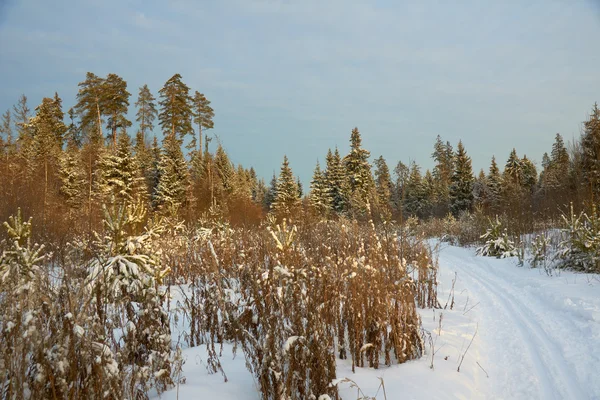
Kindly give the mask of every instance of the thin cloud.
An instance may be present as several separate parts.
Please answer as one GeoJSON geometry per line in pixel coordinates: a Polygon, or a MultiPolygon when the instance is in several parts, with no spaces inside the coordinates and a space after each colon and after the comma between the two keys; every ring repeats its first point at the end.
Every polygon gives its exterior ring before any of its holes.
{"type": "Polygon", "coordinates": [[[136,12],[133,17],[133,24],[138,27],[141,28],[148,29],[152,28],[154,24],[153,23],[143,12],[136,12]]]}

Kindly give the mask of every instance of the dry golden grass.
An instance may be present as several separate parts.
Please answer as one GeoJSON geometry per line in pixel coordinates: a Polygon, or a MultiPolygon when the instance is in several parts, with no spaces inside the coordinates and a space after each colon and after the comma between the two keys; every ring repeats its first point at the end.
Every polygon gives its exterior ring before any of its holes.
{"type": "Polygon", "coordinates": [[[143,209],[132,207],[107,209],[104,230],[90,240],[81,238],[52,260],[28,241],[30,225],[18,222],[25,229],[15,241],[2,243],[5,254],[0,261],[0,310],[3,316],[0,326],[0,386],[3,398],[144,399],[151,387],[161,392],[180,379],[177,338],[172,338],[168,323],[176,320],[185,327],[185,342],[190,346],[207,345],[209,370],[227,376],[220,363],[222,344],[230,341],[245,357],[248,369],[255,375],[262,399],[307,399],[326,394],[338,400],[337,387],[330,384],[336,379],[336,357],[351,360],[353,368],[368,367],[377,368],[421,357],[423,348],[417,307],[437,307],[436,263],[425,243],[389,224],[360,223],[348,220],[323,222],[307,219],[299,223],[267,221],[257,228],[232,228],[226,223],[203,221],[193,228],[167,218],[147,218],[143,209]],[[172,309],[167,294],[177,284],[186,298],[172,309]]]}

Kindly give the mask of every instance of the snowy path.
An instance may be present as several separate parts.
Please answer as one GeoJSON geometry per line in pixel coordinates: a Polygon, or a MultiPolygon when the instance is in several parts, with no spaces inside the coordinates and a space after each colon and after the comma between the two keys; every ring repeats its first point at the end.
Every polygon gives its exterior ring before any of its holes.
{"type": "Polygon", "coordinates": [[[498,260],[473,256],[471,250],[449,247],[442,250],[440,257],[440,268],[458,272],[458,282],[462,281],[469,294],[471,304],[480,303],[475,306],[481,340],[480,346],[482,359],[481,364],[485,366],[490,375],[490,387],[482,388],[489,398],[556,399],[591,399],[600,397],[600,381],[597,377],[597,370],[600,366],[600,282],[586,281],[586,276],[565,273],[560,277],[549,278],[536,270],[515,267],[514,260],[498,260]],[[569,287],[569,277],[576,289],[569,287]]]}

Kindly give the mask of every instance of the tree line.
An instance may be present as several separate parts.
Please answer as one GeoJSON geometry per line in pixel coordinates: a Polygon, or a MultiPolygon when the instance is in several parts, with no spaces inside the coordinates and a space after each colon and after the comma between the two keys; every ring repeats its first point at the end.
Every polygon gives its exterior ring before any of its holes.
{"type": "Polygon", "coordinates": [[[101,222],[101,204],[141,201],[157,212],[178,215],[189,221],[201,215],[220,216],[239,224],[257,223],[268,211],[281,218],[303,213],[325,218],[348,217],[401,220],[411,217],[425,219],[476,212],[492,215],[503,214],[522,220],[553,219],[572,201],[581,209],[591,207],[600,191],[600,110],[594,105],[580,137],[568,148],[560,134],[556,134],[552,149],[543,156],[540,171],[526,155],[520,156],[514,148],[502,167],[493,156],[489,169],[475,174],[463,143],[459,141],[456,148],[438,136],[433,147],[434,168],[424,172],[416,162],[398,163],[392,172],[382,155],[370,163],[370,152],[363,148],[360,132],[355,127],[350,134],[350,152],[343,157],[337,148],[327,150],[324,166],[316,164],[308,195],[304,196],[300,180],[295,177],[285,156],[278,176],[274,175],[268,185],[253,170],[233,163],[219,142],[214,152],[209,151],[210,138],[205,131],[214,127],[214,111],[205,95],[188,87],[179,74],[173,75],[154,96],[147,85],[140,86],[135,104],[137,128],[133,137],[129,133],[134,123],[128,119],[131,95],[124,79],[112,73],[103,78],[89,72],[80,84],[75,106],[64,113],[60,96],[46,97],[32,112],[24,95],[0,119],[0,184],[4,190],[0,202],[0,218],[4,220],[20,207],[50,234],[93,230],[101,222]],[[157,143],[155,122],[162,132],[162,144],[157,143]]]}

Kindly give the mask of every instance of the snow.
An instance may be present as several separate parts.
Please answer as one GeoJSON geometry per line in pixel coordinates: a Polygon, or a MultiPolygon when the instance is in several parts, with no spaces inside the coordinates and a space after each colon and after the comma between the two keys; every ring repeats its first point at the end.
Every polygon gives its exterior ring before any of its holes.
{"type": "Polygon", "coordinates": [[[303,339],[303,337],[299,336],[292,336],[288,338],[284,344],[283,349],[284,353],[285,353],[289,352],[291,347],[294,346],[295,342],[301,339],[303,339]]]}
{"type": "Polygon", "coordinates": [[[457,271],[459,280],[468,290],[473,302],[479,302],[476,314],[480,320],[481,346],[491,379],[490,386],[485,388],[489,396],[500,398],[581,399],[600,398],[600,382],[596,375],[600,362],[600,281],[597,275],[563,272],[557,277],[548,277],[543,270],[516,267],[516,259],[499,260],[481,257],[474,257],[470,250],[450,247],[443,250],[440,259],[444,267],[457,271]]]}
{"type": "Polygon", "coordinates": [[[225,383],[221,374],[209,374],[205,364],[207,349],[204,345],[184,350],[183,355],[185,363],[183,367],[185,379],[185,383],[162,394],[159,398],[165,400],[208,399],[231,400],[237,399],[244,400],[256,400],[260,399],[252,374],[246,369],[244,357],[240,349],[235,357],[232,355],[233,345],[225,344],[221,361],[223,368],[227,375],[229,381],[225,383]]]}
{"type": "MultiPolygon", "coordinates": [[[[337,384],[343,400],[356,400],[359,387],[364,395],[382,399],[484,399],[600,399],[600,381],[597,377],[600,358],[600,279],[597,275],[561,271],[560,276],[548,277],[543,270],[517,266],[517,258],[499,259],[475,256],[475,250],[443,245],[440,253],[439,300],[443,309],[420,309],[427,351],[421,359],[378,369],[358,368],[353,374],[350,360],[337,360],[337,384]],[[451,282],[457,276],[453,292],[451,282]],[[449,309],[454,295],[454,308],[449,309]]],[[[241,348],[234,358],[231,344],[225,344],[221,363],[229,381],[225,383],[221,374],[208,374],[205,363],[207,349],[203,346],[184,350],[183,374],[186,382],[160,396],[165,399],[217,398],[221,400],[238,399],[242,400],[259,399],[255,380],[246,367],[241,348]]],[[[289,348],[297,338],[290,337],[283,348],[289,348]]]]}

